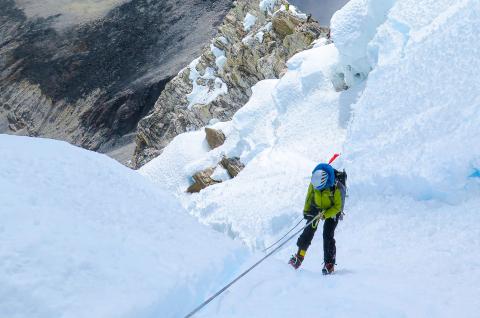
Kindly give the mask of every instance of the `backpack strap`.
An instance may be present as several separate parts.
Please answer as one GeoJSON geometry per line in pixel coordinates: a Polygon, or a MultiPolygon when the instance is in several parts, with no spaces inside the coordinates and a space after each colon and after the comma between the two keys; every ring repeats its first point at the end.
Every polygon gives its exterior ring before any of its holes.
{"type": "Polygon", "coordinates": [[[314,208],[312,209],[318,210],[318,206],[315,203],[314,196],[315,198],[315,190],[313,187],[312,192],[312,194],[310,198],[310,205],[311,209],[314,208]]]}
{"type": "Polygon", "coordinates": [[[339,181],[336,181],[334,185],[331,187],[330,188],[330,193],[329,197],[331,202],[331,205],[334,206],[335,202],[334,203],[334,198],[335,192],[337,188],[337,182],[339,181]]]}

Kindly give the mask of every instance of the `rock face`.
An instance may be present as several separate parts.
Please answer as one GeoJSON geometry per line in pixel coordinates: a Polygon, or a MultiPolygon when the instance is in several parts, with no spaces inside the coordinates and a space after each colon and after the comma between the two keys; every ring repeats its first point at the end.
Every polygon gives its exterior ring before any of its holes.
{"type": "Polygon", "coordinates": [[[219,130],[212,129],[207,127],[205,130],[207,143],[209,144],[210,149],[214,149],[224,144],[226,138],[223,132],[219,130]]]}
{"type": "Polygon", "coordinates": [[[217,184],[222,182],[222,180],[216,180],[213,175],[215,171],[219,166],[223,167],[227,171],[230,178],[234,178],[244,169],[245,165],[241,162],[239,158],[231,158],[223,157],[220,163],[216,167],[212,168],[208,168],[202,171],[195,173],[192,177],[194,182],[186,191],[189,193],[197,193],[206,188],[212,185],[217,184]]]}
{"type": "Polygon", "coordinates": [[[102,152],[112,152],[118,159],[131,158],[133,151],[133,141],[138,121],[150,111],[168,82],[195,57],[201,53],[202,48],[214,35],[218,26],[232,5],[231,0],[98,0],[93,4],[79,0],[47,0],[42,2],[21,0],[0,0],[0,133],[42,136],[64,140],[82,147],[102,152]]]}
{"type": "Polygon", "coordinates": [[[214,184],[220,183],[220,181],[213,180],[211,177],[215,170],[215,168],[208,168],[207,170],[201,171],[197,173],[193,176],[194,184],[191,185],[187,190],[188,193],[195,193],[199,192],[203,189],[214,184]]]}
{"type": "MultiPolygon", "coordinates": [[[[217,184],[229,179],[234,178],[244,169],[245,165],[240,160],[240,158],[230,158],[223,156],[221,161],[214,167],[210,167],[204,170],[198,172],[193,175],[192,178],[194,182],[186,191],[189,193],[196,193],[212,185],[217,184]]],[[[209,128],[205,128],[207,142],[212,150],[224,144],[226,137],[222,131],[209,128]]]]}
{"type": "Polygon", "coordinates": [[[224,157],[221,162],[221,164],[228,172],[231,178],[234,178],[244,169],[245,165],[241,162],[239,158],[230,158],[224,157]]]}
{"type": "Polygon", "coordinates": [[[220,27],[217,35],[203,51],[203,53],[166,85],[150,114],[139,122],[135,152],[132,162],[134,167],[138,168],[161,153],[162,149],[178,134],[205,126],[212,121],[222,121],[229,120],[235,112],[247,102],[251,94],[251,87],[260,80],[279,77],[284,73],[286,61],[293,55],[309,47],[315,39],[327,36],[329,31],[305,15],[298,13],[292,5],[287,13],[281,1],[237,0],[220,27]]]}

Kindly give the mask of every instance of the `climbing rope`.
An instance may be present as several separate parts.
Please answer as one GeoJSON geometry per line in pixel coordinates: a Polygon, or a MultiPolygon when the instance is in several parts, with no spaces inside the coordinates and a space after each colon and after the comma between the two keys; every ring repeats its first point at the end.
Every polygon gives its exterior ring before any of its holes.
{"type": "Polygon", "coordinates": [[[309,222],[302,228],[293,234],[286,240],[266,255],[245,271],[238,276],[232,281],[212,296],[205,301],[191,312],[184,318],[190,318],[198,312],[213,300],[223,293],[227,289],[234,284],[252,270],[272,255],[278,251],[288,242],[295,237],[306,228],[318,219],[320,215],[317,215],[309,222]]]}
{"type": "Polygon", "coordinates": [[[281,241],[291,232],[300,225],[303,220],[303,217],[301,216],[296,219],[296,220],[300,219],[298,223],[292,228],[284,235],[274,243],[269,246],[263,250],[261,251],[264,252],[265,252],[271,248],[276,245],[281,241]]]}

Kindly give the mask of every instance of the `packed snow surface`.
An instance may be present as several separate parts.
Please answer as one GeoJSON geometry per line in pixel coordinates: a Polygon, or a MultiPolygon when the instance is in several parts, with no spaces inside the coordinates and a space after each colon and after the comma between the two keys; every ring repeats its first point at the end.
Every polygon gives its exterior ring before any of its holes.
{"type": "Polygon", "coordinates": [[[69,317],[73,318],[142,317],[181,317],[199,302],[204,294],[231,276],[231,265],[240,262],[244,253],[233,241],[225,240],[222,235],[202,226],[182,209],[171,195],[147,182],[143,177],[105,156],[77,148],[57,141],[0,135],[0,200],[2,204],[0,212],[0,317],[31,318],[69,317]]]}
{"type": "MultiPolygon", "coordinates": [[[[202,222],[232,237],[239,238],[253,250],[258,251],[273,242],[296,223],[301,214],[311,171],[317,163],[326,161],[336,151],[344,154],[333,166],[348,171],[349,195],[346,208],[347,216],[337,229],[337,274],[331,277],[322,277],[322,236],[318,233],[301,269],[295,272],[285,264],[296,249],[294,241],[201,312],[198,317],[289,317],[293,316],[368,317],[477,317],[480,310],[480,257],[476,251],[480,250],[480,179],[478,175],[480,163],[480,81],[477,72],[480,68],[480,35],[476,30],[480,22],[480,1],[353,0],[332,19],[332,36],[334,44],[317,43],[313,49],[299,53],[288,62],[288,71],[281,79],[261,81],[255,86],[250,101],[236,113],[231,122],[214,124],[213,128],[222,129],[228,138],[225,144],[213,150],[207,148],[204,131],[191,132],[177,137],[159,157],[144,167],[141,172],[155,183],[175,192],[185,208],[202,222]],[[247,167],[235,178],[210,187],[194,195],[184,194],[194,172],[216,165],[223,155],[239,157],[247,167]]],[[[239,271],[247,266],[248,262],[239,266],[239,271]]]]}

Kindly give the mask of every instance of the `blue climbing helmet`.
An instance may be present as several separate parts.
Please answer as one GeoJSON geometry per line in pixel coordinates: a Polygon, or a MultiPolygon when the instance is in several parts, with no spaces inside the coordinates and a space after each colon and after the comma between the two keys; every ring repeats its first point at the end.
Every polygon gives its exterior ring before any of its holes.
{"type": "Polygon", "coordinates": [[[311,179],[311,183],[315,189],[320,190],[331,187],[335,184],[335,173],[333,167],[330,165],[325,163],[321,163],[323,164],[320,164],[313,170],[311,179]]]}
{"type": "Polygon", "coordinates": [[[324,189],[328,179],[328,173],[323,170],[317,170],[312,173],[311,182],[314,188],[318,190],[320,190],[324,189]]]}

